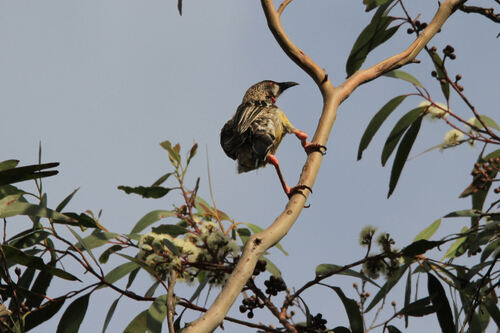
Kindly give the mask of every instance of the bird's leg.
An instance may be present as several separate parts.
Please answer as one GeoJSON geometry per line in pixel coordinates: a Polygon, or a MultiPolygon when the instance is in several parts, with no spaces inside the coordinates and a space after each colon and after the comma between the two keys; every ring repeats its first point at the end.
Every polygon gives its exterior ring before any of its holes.
{"type": "Polygon", "coordinates": [[[314,151],[318,151],[319,152],[323,155],[327,154],[326,153],[327,148],[324,146],[316,143],[312,143],[308,141],[307,142],[308,135],[304,132],[300,130],[296,129],[294,129],[292,133],[296,135],[296,137],[300,140],[303,147],[307,154],[308,154],[314,151]]]}
{"type": "Polygon", "coordinates": [[[290,187],[287,185],[281,172],[278,160],[274,155],[270,154],[266,156],[266,162],[272,164],[275,168],[282,186],[285,192],[289,199],[295,194],[298,193],[303,194],[301,190],[308,189],[312,194],[312,190],[309,186],[305,185],[300,185],[300,184],[294,187],[290,187]]]}

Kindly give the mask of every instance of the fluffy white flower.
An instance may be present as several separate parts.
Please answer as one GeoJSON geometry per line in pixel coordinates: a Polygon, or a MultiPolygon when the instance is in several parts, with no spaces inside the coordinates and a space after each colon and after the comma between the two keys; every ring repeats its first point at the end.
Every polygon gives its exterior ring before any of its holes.
{"type": "Polygon", "coordinates": [[[455,129],[452,129],[446,133],[444,139],[444,143],[448,145],[452,145],[456,144],[459,140],[463,138],[464,134],[460,131],[455,129]]]}
{"type": "Polygon", "coordinates": [[[421,102],[418,106],[419,107],[428,107],[427,110],[427,114],[430,118],[431,119],[437,119],[444,118],[448,115],[447,111],[449,111],[446,105],[445,105],[441,103],[433,103],[433,104],[426,100],[421,102]]]}

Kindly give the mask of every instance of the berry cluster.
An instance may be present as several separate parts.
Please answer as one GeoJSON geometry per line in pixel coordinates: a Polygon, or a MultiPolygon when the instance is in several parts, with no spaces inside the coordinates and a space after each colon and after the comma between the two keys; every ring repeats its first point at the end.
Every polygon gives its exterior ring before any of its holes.
{"type": "Polygon", "coordinates": [[[258,260],[257,264],[256,265],[254,270],[253,275],[256,276],[265,271],[266,269],[267,262],[264,260],[258,260]]]}
{"type": "Polygon", "coordinates": [[[444,53],[445,57],[449,57],[451,60],[455,60],[456,58],[456,56],[454,52],[455,51],[453,47],[451,45],[447,45],[443,50],[443,55],[444,53]]]}
{"type": "MultiPolygon", "coordinates": [[[[480,190],[486,190],[493,179],[492,179],[500,169],[500,157],[490,158],[485,162],[483,163],[476,163],[473,170],[471,174],[475,177],[474,183],[475,187],[473,191],[474,193],[480,190]]],[[[494,189],[494,193],[500,193],[500,187],[494,189]]]]}
{"type": "Polygon", "coordinates": [[[281,277],[276,277],[272,275],[271,275],[269,279],[264,282],[264,284],[267,288],[265,292],[270,295],[275,296],[281,291],[285,291],[286,289],[286,285],[284,281],[281,277]]]}
{"type": "Polygon", "coordinates": [[[317,315],[312,318],[312,322],[311,324],[314,329],[317,329],[322,331],[326,330],[326,326],[327,320],[322,318],[322,314],[320,313],[317,314],[317,315]]]}
{"type": "Polygon", "coordinates": [[[427,23],[423,22],[422,24],[419,20],[414,21],[415,29],[411,28],[408,28],[407,31],[408,34],[411,34],[415,32],[419,32],[423,30],[427,27],[427,23]]]}
{"type": "Polygon", "coordinates": [[[264,304],[255,296],[250,296],[252,297],[245,298],[243,299],[242,304],[241,306],[240,304],[239,311],[242,313],[249,311],[246,316],[250,319],[254,317],[253,309],[258,308],[263,308],[264,304]]]}

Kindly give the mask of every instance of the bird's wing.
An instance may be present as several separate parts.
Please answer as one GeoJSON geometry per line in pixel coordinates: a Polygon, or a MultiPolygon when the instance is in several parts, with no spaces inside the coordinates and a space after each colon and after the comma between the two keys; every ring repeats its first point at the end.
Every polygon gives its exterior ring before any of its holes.
{"type": "Polygon", "coordinates": [[[274,105],[265,101],[256,101],[254,102],[248,102],[240,105],[238,108],[234,118],[233,118],[237,133],[242,134],[248,129],[252,122],[256,120],[259,115],[270,108],[277,109],[277,106],[274,105]]]}

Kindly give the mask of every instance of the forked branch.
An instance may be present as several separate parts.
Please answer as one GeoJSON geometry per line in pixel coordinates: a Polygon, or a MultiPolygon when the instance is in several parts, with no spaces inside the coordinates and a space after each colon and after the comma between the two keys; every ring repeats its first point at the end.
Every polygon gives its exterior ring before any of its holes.
{"type": "MultiPolygon", "coordinates": [[[[260,0],[266,17],[269,28],[278,43],[286,54],[315,81],[323,96],[323,108],[312,142],[326,146],[340,103],[345,99],[360,85],[376,78],[384,73],[412,62],[421,50],[437,32],[446,20],[463,0],[445,0],[428,26],[408,49],[377,64],[367,69],[358,71],[337,88],[333,86],[326,72],[292,42],[282,27],[280,16],[286,6],[291,2],[285,0],[277,11],[272,0],[260,0]]],[[[189,325],[183,332],[190,333],[211,332],[220,324],[252,274],[257,262],[264,252],[278,242],[285,236],[299,216],[303,208],[308,195],[306,190],[304,195],[297,194],[292,197],[283,211],[266,230],[252,236],[247,242],[241,257],[233,272],[220,293],[208,311],[198,319],[189,325]]],[[[318,174],[322,159],[322,154],[318,152],[312,152],[308,157],[303,167],[299,183],[312,187],[318,174]]]]}

